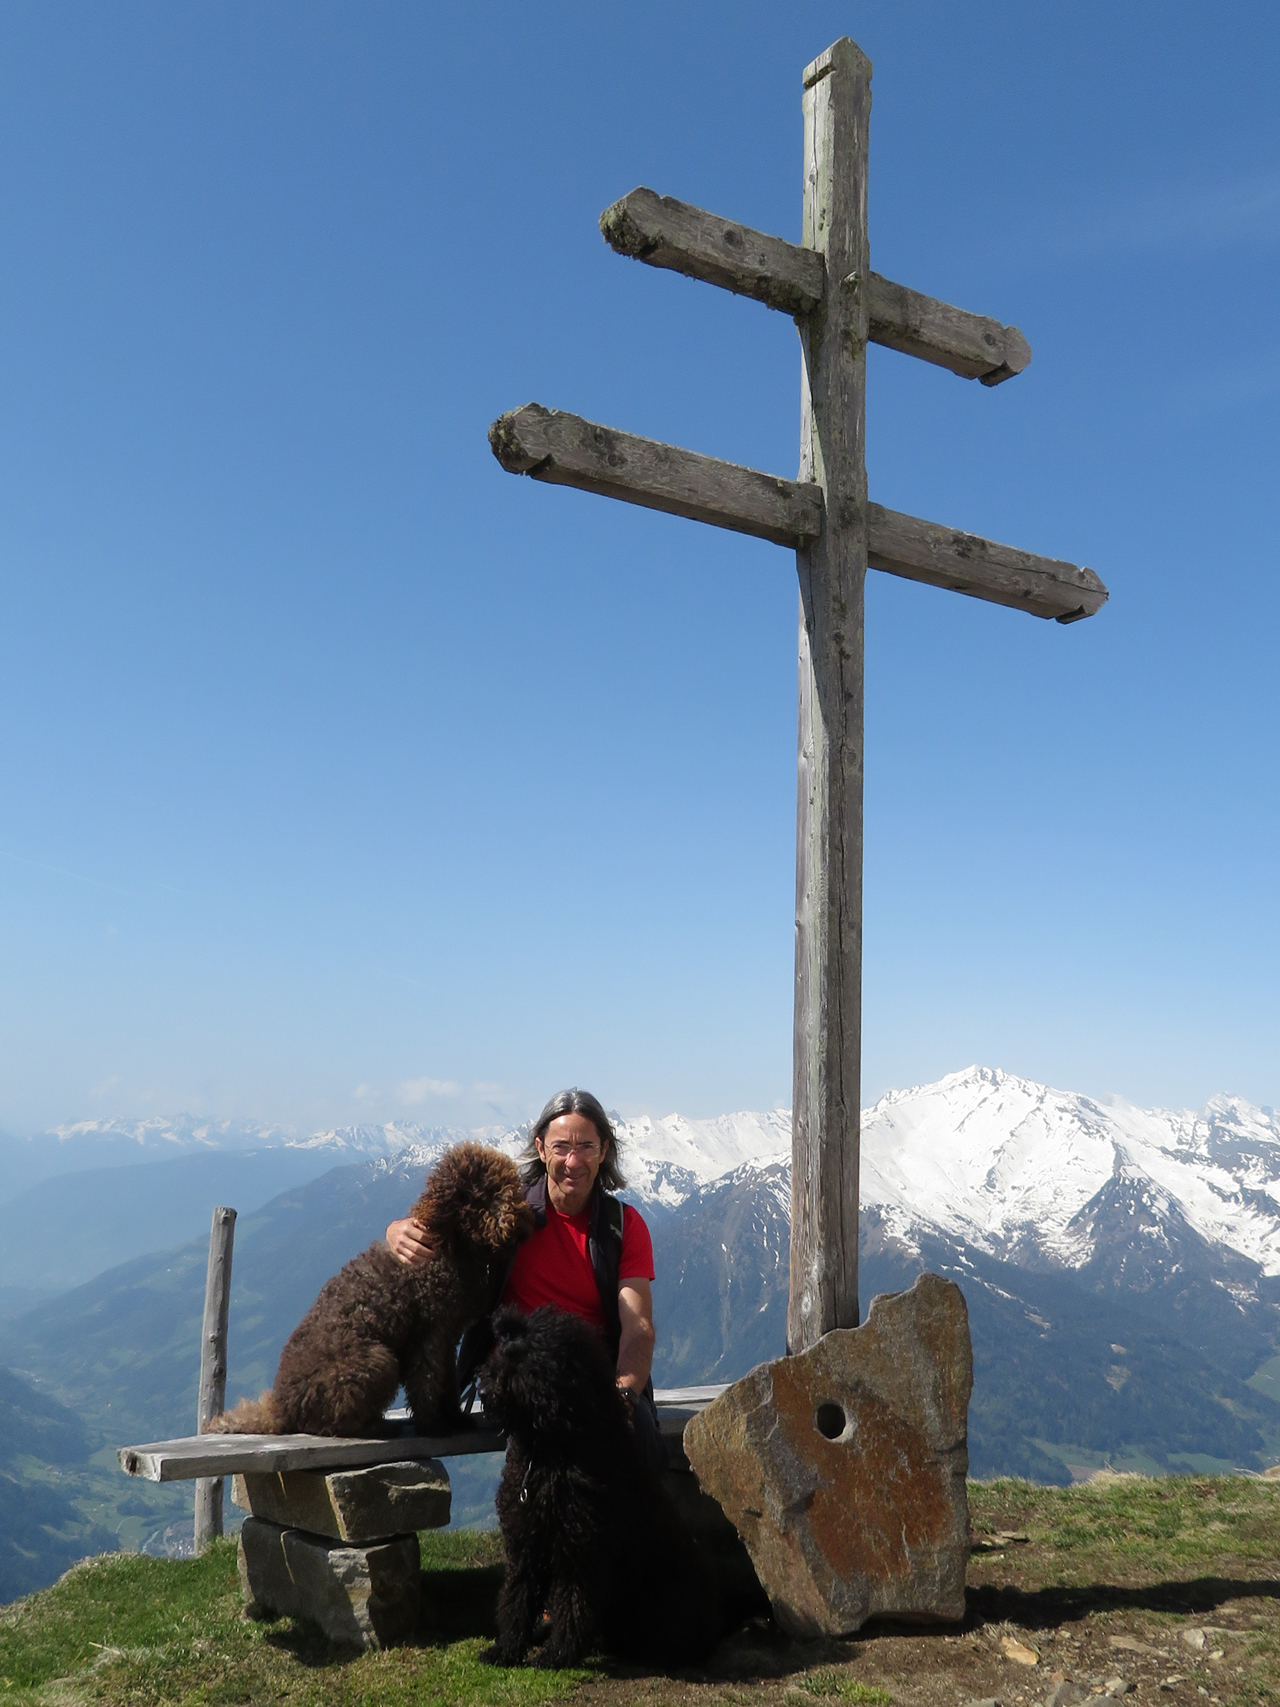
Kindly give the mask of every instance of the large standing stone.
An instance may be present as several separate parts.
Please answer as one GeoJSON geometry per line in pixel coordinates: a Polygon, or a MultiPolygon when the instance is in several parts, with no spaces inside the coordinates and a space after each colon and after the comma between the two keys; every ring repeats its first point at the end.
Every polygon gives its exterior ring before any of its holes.
{"type": "Polygon", "coordinates": [[[935,1275],[922,1275],[909,1292],[875,1298],[863,1327],[831,1331],[806,1352],[760,1366],[690,1421],[683,1445],[702,1487],[718,1500],[742,1537],[779,1622],[795,1636],[848,1635],[873,1615],[958,1621],[964,1616],[969,1533],[967,1497],[967,1409],[972,1386],[972,1358],[965,1302],[958,1286],[935,1275]]]}
{"type": "Polygon", "coordinates": [[[451,1497],[448,1473],[438,1459],[402,1462],[349,1471],[305,1471],[247,1473],[233,1477],[232,1499],[236,1505],[274,1523],[350,1543],[365,1543],[449,1524],[451,1497]]]}
{"type": "Polygon", "coordinates": [[[251,1516],[241,1529],[238,1560],[247,1613],[253,1617],[290,1616],[313,1621],[333,1643],[364,1648],[383,1648],[408,1639],[416,1632],[420,1609],[420,1558],[417,1534],[403,1535],[366,1547],[348,1546],[251,1516]]]}

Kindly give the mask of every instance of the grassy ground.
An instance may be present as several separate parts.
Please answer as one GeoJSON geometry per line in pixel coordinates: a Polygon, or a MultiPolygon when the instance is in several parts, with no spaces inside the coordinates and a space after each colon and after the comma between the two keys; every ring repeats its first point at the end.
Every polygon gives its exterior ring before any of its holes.
{"type": "Polygon", "coordinates": [[[1044,1701],[1061,1681],[1074,1699],[1124,1692],[1131,1707],[1232,1707],[1280,1701],[1280,1484],[1237,1478],[1117,1478],[1061,1490],[1008,1481],[970,1485],[974,1539],[966,1624],[949,1632],[870,1627],[846,1642],[792,1643],[761,1621],[722,1644],[706,1669],[676,1677],[652,1676],[601,1663],[567,1674],[480,1666],[501,1573],[500,1543],[494,1532],[424,1535],[425,1602],[432,1608],[417,1645],[355,1657],[332,1650],[313,1632],[288,1620],[256,1625],[242,1617],[233,1543],[222,1543],[199,1561],[179,1562],[114,1555],[78,1566],[52,1588],[0,1610],[0,1707],[69,1707],[73,1703],[137,1704],[281,1702],[291,1707],[466,1703],[498,1707],[572,1696],[574,1707],[691,1704],[695,1707],[803,1707],[844,1702],[873,1707],[946,1707],[996,1697],[1010,1707],[1044,1701]]]}

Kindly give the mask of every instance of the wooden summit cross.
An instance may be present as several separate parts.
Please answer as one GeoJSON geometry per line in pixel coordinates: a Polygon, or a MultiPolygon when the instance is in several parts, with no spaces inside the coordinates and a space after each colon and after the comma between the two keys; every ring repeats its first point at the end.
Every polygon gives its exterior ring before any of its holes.
{"type": "Polygon", "coordinates": [[[832,1328],[857,1326],[863,807],[864,585],[867,566],[1068,623],[1096,613],[1108,591],[1092,570],[1011,548],[869,503],[865,464],[865,353],[868,339],[994,386],[1022,371],[1031,356],[1021,332],[891,283],[870,270],[867,203],[871,63],[853,41],[843,37],[804,70],[803,236],[800,247],[640,187],[607,209],[599,223],[615,251],[748,296],[795,317],[803,349],[799,480],[792,481],[618,431],[534,403],[504,415],[489,429],[490,444],[503,468],[746,533],[795,549],[800,588],[798,789],[791,1262],[787,1338],[789,1352],[805,1351],[832,1328]]]}

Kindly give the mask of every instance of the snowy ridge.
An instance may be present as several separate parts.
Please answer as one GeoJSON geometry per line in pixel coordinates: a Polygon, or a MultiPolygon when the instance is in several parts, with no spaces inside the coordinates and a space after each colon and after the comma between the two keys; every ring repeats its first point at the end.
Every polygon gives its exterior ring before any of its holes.
{"type": "MultiPolygon", "coordinates": [[[[677,1208],[699,1189],[743,1169],[752,1170],[790,1161],[790,1111],[771,1111],[764,1113],[744,1112],[700,1120],[679,1116],[624,1118],[612,1113],[628,1197],[668,1209],[677,1208]]],[[[479,1138],[516,1157],[527,1144],[529,1125],[508,1129],[490,1128],[467,1133],[437,1129],[429,1134],[417,1135],[398,1150],[383,1151],[388,1164],[410,1170],[429,1167],[443,1149],[465,1137],[479,1138]]]]}
{"type": "Polygon", "coordinates": [[[332,1151],[344,1160],[363,1156],[375,1159],[388,1159],[410,1154],[431,1158],[450,1145],[471,1137],[494,1143],[503,1135],[505,1129],[498,1127],[471,1130],[440,1127],[425,1127],[415,1123],[393,1121],[378,1125],[358,1125],[328,1129],[304,1138],[292,1138],[288,1142],[290,1148],[332,1151]]]}
{"type": "Polygon", "coordinates": [[[1113,1178],[1155,1187],[1153,1199],[1166,1216],[1175,1208],[1201,1237],[1256,1262],[1266,1275],[1280,1274],[1280,1123],[1273,1112],[1232,1097],[1216,1097],[1199,1113],[1139,1109],[1119,1099],[1096,1101],[987,1068],[971,1067],[930,1085],[889,1093],[862,1115],[862,1204],[880,1211],[887,1229],[911,1245],[922,1230],[938,1231],[997,1256],[1014,1259],[1031,1248],[1067,1267],[1080,1267],[1093,1252],[1084,1211],[1113,1178]]]}
{"type": "Polygon", "coordinates": [[[92,1119],[59,1126],[26,1142],[33,1145],[52,1138],[60,1148],[95,1142],[106,1148],[124,1147],[160,1156],[209,1150],[222,1151],[276,1146],[294,1141],[292,1130],[275,1125],[233,1119],[217,1121],[184,1114],[169,1117],[155,1116],[137,1120],[92,1119]]]}
{"type": "Polygon", "coordinates": [[[392,1157],[414,1146],[430,1148],[433,1152],[469,1136],[496,1142],[507,1130],[501,1127],[464,1130],[393,1121],[377,1125],[355,1125],[322,1130],[301,1136],[293,1128],[244,1120],[213,1120],[182,1114],[134,1120],[88,1120],[56,1127],[26,1142],[31,1146],[52,1139],[59,1148],[99,1146],[108,1161],[112,1151],[140,1152],[138,1159],[152,1160],[207,1151],[227,1152],[275,1148],[333,1152],[336,1158],[392,1157]]]}
{"type": "MultiPolygon", "coordinates": [[[[1045,1086],[996,1069],[974,1066],[927,1085],[889,1092],[862,1115],[861,1202],[889,1235],[913,1249],[931,1232],[1002,1259],[1078,1268],[1094,1256],[1104,1221],[1114,1238],[1121,1225],[1151,1241],[1155,1228],[1183,1222],[1207,1243],[1238,1254],[1269,1276],[1280,1275],[1280,1122],[1273,1111],[1230,1096],[1216,1096],[1200,1112],[1140,1109],[1120,1099],[1095,1099],[1045,1086]]],[[[285,1147],[332,1153],[334,1165],[363,1159],[410,1172],[425,1171],[446,1146],[474,1136],[516,1155],[527,1141],[528,1125],[463,1130],[401,1122],[331,1128],[305,1137],[283,1128],[242,1121],[210,1121],[185,1115],[132,1122],[88,1121],[55,1129],[58,1150],[84,1149],[83,1165],[102,1165],[111,1149],[139,1160],[203,1150],[285,1147]]],[[[673,1211],[713,1183],[754,1174],[781,1205],[789,1193],[790,1113],[775,1109],[694,1120],[677,1114],[615,1119],[629,1197],[673,1211]]]]}
{"type": "Polygon", "coordinates": [[[789,1110],[760,1113],[742,1112],[699,1121],[674,1114],[656,1119],[647,1116],[628,1120],[615,1118],[621,1160],[630,1193],[640,1201],[658,1202],[665,1208],[677,1208],[693,1191],[745,1166],[757,1168],[781,1161],[790,1162],[791,1119],[789,1110]]]}

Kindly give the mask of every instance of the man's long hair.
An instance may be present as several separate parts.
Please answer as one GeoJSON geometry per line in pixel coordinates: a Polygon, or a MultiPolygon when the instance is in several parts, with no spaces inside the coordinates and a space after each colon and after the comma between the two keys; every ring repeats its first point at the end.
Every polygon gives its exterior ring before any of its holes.
{"type": "Polygon", "coordinates": [[[547,1102],[530,1131],[528,1141],[519,1158],[523,1185],[529,1186],[546,1173],[546,1167],[537,1150],[538,1139],[544,1139],[551,1122],[564,1115],[578,1113],[590,1120],[605,1151],[596,1182],[607,1191],[617,1191],[626,1185],[621,1170],[616,1133],[602,1103],[589,1092],[574,1087],[559,1092],[547,1102]]]}

